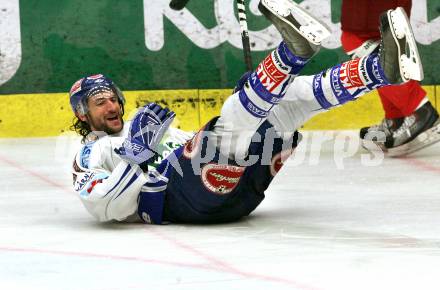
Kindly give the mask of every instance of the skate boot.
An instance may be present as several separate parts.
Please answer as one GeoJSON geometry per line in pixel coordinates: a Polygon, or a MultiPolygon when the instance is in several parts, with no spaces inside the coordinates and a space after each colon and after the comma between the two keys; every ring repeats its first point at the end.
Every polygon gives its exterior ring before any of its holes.
{"type": "Polygon", "coordinates": [[[388,136],[384,146],[388,149],[388,156],[399,156],[411,153],[434,143],[440,141],[440,121],[438,113],[429,101],[418,109],[411,115],[404,118],[401,126],[389,136],[388,136]]]}
{"type": "Polygon", "coordinates": [[[404,118],[400,118],[390,119],[384,118],[381,123],[368,127],[361,128],[360,133],[360,137],[362,141],[372,141],[378,145],[383,149],[386,141],[389,136],[392,136],[393,132],[399,128],[403,122],[404,118]]]}
{"type": "Polygon", "coordinates": [[[291,52],[295,55],[307,59],[313,56],[319,49],[321,41],[330,36],[330,32],[328,28],[295,3],[289,0],[261,0],[258,7],[264,16],[270,20],[281,34],[285,43],[291,52]]]}
{"type": "Polygon", "coordinates": [[[379,52],[380,63],[387,79],[390,83],[395,84],[401,81],[405,82],[411,79],[421,81],[423,78],[423,70],[421,61],[411,27],[407,16],[403,8],[399,7],[397,9],[388,11],[383,13],[380,18],[380,22],[381,42],[379,52]]]}

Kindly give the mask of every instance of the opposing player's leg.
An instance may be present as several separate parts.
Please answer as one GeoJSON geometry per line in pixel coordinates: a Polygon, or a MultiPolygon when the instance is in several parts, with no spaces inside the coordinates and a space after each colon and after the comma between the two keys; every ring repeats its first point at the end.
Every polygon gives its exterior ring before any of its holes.
{"type": "Polygon", "coordinates": [[[391,135],[386,137],[385,147],[387,156],[397,157],[412,153],[436,143],[440,141],[440,123],[439,114],[429,101],[421,104],[419,108],[417,108],[415,112],[410,115],[405,117],[400,127],[396,130],[391,135]]]}
{"type": "Polygon", "coordinates": [[[327,28],[293,2],[286,0],[262,0],[259,5],[261,12],[271,21],[282,35],[283,42],[259,64],[257,68],[246,80],[244,86],[226,100],[222,108],[221,115],[215,125],[214,132],[219,138],[220,146],[223,152],[228,152],[230,157],[242,157],[246,155],[252,137],[261,124],[266,120],[271,110],[277,106],[284,96],[288,87],[299,72],[319,48],[319,43],[330,34],[327,28]],[[222,142],[226,135],[231,142],[222,142]]]}
{"type": "Polygon", "coordinates": [[[386,137],[382,142],[374,142],[389,156],[399,156],[415,152],[440,140],[439,134],[437,133],[440,129],[438,113],[427,98],[426,93],[416,81],[411,81],[401,85],[384,87],[378,90],[386,113],[385,117],[380,124],[373,126],[362,128],[360,132],[360,137],[364,145],[372,141],[364,138],[376,132],[383,132],[386,137]],[[391,110],[389,105],[385,106],[391,98],[397,101],[399,96],[402,96],[401,109],[395,109],[391,103],[391,110]]]}
{"type": "MultiPolygon", "coordinates": [[[[419,81],[423,79],[423,72],[420,58],[418,53],[416,44],[408,18],[402,7],[397,9],[388,11],[380,16],[380,26],[383,42],[387,42],[391,43],[394,41],[396,45],[390,47],[389,51],[381,51],[384,55],[383,62],[389,64],[385,72],[389,75],[388,79],[392,81],[400,79],[407,82],[411,79],[419,81]],[[399,69],[399,74],[396,70],[393,77],[392,63],[397,61],[392,57],[387,57],[388,54],[394,54],[397,49],[399,69]]],[[[436,142],[440,141],[440,125],[439,116],[437,112],[426,98],[423,98],[414,112],[408,116],[404,117],[401,124],[397,130],[392,130],[391,134],[387,134],[385,139],[384,148],[389,156],[401,156],[419,150],[436,142]]],[[[414,96],[420,99],[418,95],[414,96]]]]}
{"type": "MultiPolygon", "coordinates": [[[[360,137],[364,146],[369,150],[372,148],[381,148],[387,155],[394,156],[402,155],[416,151],[429,145],[434,143],[440,139],[438,123],[438,113],[429,101],[425,92],[418,82],[413,79],[407,82],[399,85],[382,87],[377,90],[380,96],[385,113],[384,119],[378,124],[362,128],[360,131],[360,137]],[[366,139],[367,136],[378,136],[380,135],[386,137],[380,140],[375,138],[371,140],[366,139]],[[372,140],[377,146],[367,148],[367,146],[372,140]]],[[[386,31],[395,32],[387,34],[390,42],[391,38],[396,41],[398,53],[400,56],[400,70],[404,80],[408,79],[408,72],[418,71],[417,67],[420,67],[420,60],[417,53],[414,53],[414,48],[416,44],[413,36],[406,16],[401,9],[397,9],[392,13],[388,12],[383,14],[380,19],[380,26],[382,35],[386,31]],[[416,56],[412,59],[412,55],[416,56]]],[[[351,49],[358,46],[362,39],[358,34],[344,32],[341,39],[343,44],[351,49]]],[[[424,74],[417,76],[413,76],[414,79],[420,79],[424,74]]]]}

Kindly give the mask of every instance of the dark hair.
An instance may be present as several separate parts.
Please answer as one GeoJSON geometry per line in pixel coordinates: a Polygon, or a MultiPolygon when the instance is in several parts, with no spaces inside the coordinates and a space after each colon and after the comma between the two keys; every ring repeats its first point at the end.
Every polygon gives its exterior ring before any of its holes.
{"type": "Polygon", "coordinates": [[[76,115],[70,128],[71,130],[76,132],[77,133],[82,136],[82,138],[81,143],[85,143],[86,138],[92,131],[90,126],[87,122],[80,120],[76,115]]]}

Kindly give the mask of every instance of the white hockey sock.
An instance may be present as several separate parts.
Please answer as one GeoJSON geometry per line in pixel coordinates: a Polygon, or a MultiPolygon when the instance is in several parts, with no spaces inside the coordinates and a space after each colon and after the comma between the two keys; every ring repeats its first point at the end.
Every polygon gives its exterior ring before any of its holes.
{"type": "Polygon", "coordinates": [[[283,42],[259,64],[256,70],[250,76],[247,83],[239,92],[239,98],[241,103],[248,113],[256,118],[266,118],[272,108],[280,102],[284,95],[289,85],[293,79],[305,65],[308,59],[295,56],[288,48],[286,44],[283,42]]]}
{"type": "Polygon", "coordinates": [[[231,136],[231,154],[245,155],[252,137],[259,126],[267,117],[272,109],[281,101],[288,87],[294,78],[304,66],[309,59],[298,57],[288,50],[287,45],[283,42],[259,64],[256,70],[250,76],[243,87],[233,95],[228,98],[222,108],[221,116],[217,122],[215,128],[215,133],[220,136],[225,135],[231,136]],[[244,139],[247,141],[238,143],[238,138],[244,139]]]}
{"type": "Polygon", "coordinates": [[[368,92],[378,88],[389,84],[385,77],[383,70],[379,62],[379,58],[377,54],[372,54],[361,58],[348,61],[333,67],[314,76],[313,83],[313,92],[316,99],[323,109],[327,110],[334,106],[338,106],[355,99],[368,92]]]}

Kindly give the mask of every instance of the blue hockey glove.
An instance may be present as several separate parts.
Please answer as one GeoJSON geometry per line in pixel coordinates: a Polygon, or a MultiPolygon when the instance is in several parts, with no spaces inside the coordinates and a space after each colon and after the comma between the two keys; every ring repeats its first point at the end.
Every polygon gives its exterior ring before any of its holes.
{"type": "Polygon", "coordinates": [[[139,164],[146,171],[148,163],[152,163],[157,155],[156,149],[162,138],[172,122],[175,116],[175,113],[154,103],[149,103],[149,104],[141,108],[132,120],[128,134],[121,148],[115,149],[115,152],[121,156],[121,158],[131,163],[139,164]]]}

